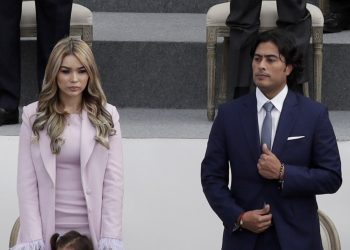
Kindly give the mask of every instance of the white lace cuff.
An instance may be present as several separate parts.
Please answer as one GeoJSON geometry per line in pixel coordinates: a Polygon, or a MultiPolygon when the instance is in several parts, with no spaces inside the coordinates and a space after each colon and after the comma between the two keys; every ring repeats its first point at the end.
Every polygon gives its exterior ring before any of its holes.
{"type": "Polygon", "coordinates": [[[98,245],[98,250],[124,250],[123,242],[120,240],[112,238],[101,238],[98,245]]]}
{"type": "Polygon", "coordinates": [[[23,243],[13,246],[15,247],[10,248],[10,250],[45,250],[45,246],[43,240],[37,240],[27,243],[23,243]]]}

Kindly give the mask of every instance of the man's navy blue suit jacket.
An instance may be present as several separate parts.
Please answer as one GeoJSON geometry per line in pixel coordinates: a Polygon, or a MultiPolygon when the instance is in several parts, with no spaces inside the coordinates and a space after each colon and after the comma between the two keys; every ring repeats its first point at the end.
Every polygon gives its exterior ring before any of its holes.
{"type": "Polygon", "coordinates": [[[273,145],[272,151],[285,166],[284,184],[282,188],[278,180],[268,180],[259,175],[257,168],[257,163],[261,153],[257,115],[257,104],[255,92],[219,107],[218,114],[213,124],[201,170],[201,177],[203,189],[209,204],[225,225],[222,250],[253,250],[258,235],[244,229],[233,231],[234,224],[242,212],[263,208],[264,203],[270,204],[273,221],[282,250],[317,250],[322,249],[316,199],[316,195],[336,192],[342,184],[340,157],[334,132],[328,116],[328,109],[323,105],[289,90],[282,109],[273,145]],[[294,140],[288,140],[289,137],[302,137],[294,140]]]}

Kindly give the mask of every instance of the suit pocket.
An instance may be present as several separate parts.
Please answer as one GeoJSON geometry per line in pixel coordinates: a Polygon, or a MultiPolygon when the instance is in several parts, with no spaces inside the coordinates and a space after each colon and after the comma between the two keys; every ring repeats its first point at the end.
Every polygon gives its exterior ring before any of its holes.
{"type": "Polygon", "coordinates": [[[285,162],[284,163],[288,164],[299,165],[307,165],[308,162],[311,155],[311,150],[312,148],[311,141],[304,138],[302,139],[292,140],[286,141],[283,151],[284,152],[280,155],[283,156],[281,160],[285,162]]]}

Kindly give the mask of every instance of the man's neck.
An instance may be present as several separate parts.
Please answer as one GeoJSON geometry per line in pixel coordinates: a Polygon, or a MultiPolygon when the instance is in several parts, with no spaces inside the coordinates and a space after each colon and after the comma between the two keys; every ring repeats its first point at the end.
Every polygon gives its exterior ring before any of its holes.
{"type": "Polygon", "coordinates": [[[264,96],[270,100],[274,98],[276,96],[283,90],[286,85],[286,84],[282,85],[281,86],[281,87],[276,89],[275,87],[274,89],[264,88],[258,87],[260,91],[264,94],[264,96]]]}

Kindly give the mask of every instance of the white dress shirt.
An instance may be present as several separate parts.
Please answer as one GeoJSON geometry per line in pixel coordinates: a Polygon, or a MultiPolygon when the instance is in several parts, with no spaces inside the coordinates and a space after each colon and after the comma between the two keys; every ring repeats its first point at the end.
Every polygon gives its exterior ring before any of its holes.
{"type": "Polygon", "coordinates": [[[266,113],[265,108],[264,110],[263,106],[265,103],[270,101],[274,106],[274,107],[271,112],[272,122],[271,144],[271,148],[272,148],[277,128],[280,116],[283,106],[283,104],[288,92],[288,88],[286,84],[285,86],[275,97],[270,100],[261,92],[259,88],[256,88],[257,108],[259,134],[260,142],[261,140],[261,133],[263,121],[265,117],[266,113]]]}

